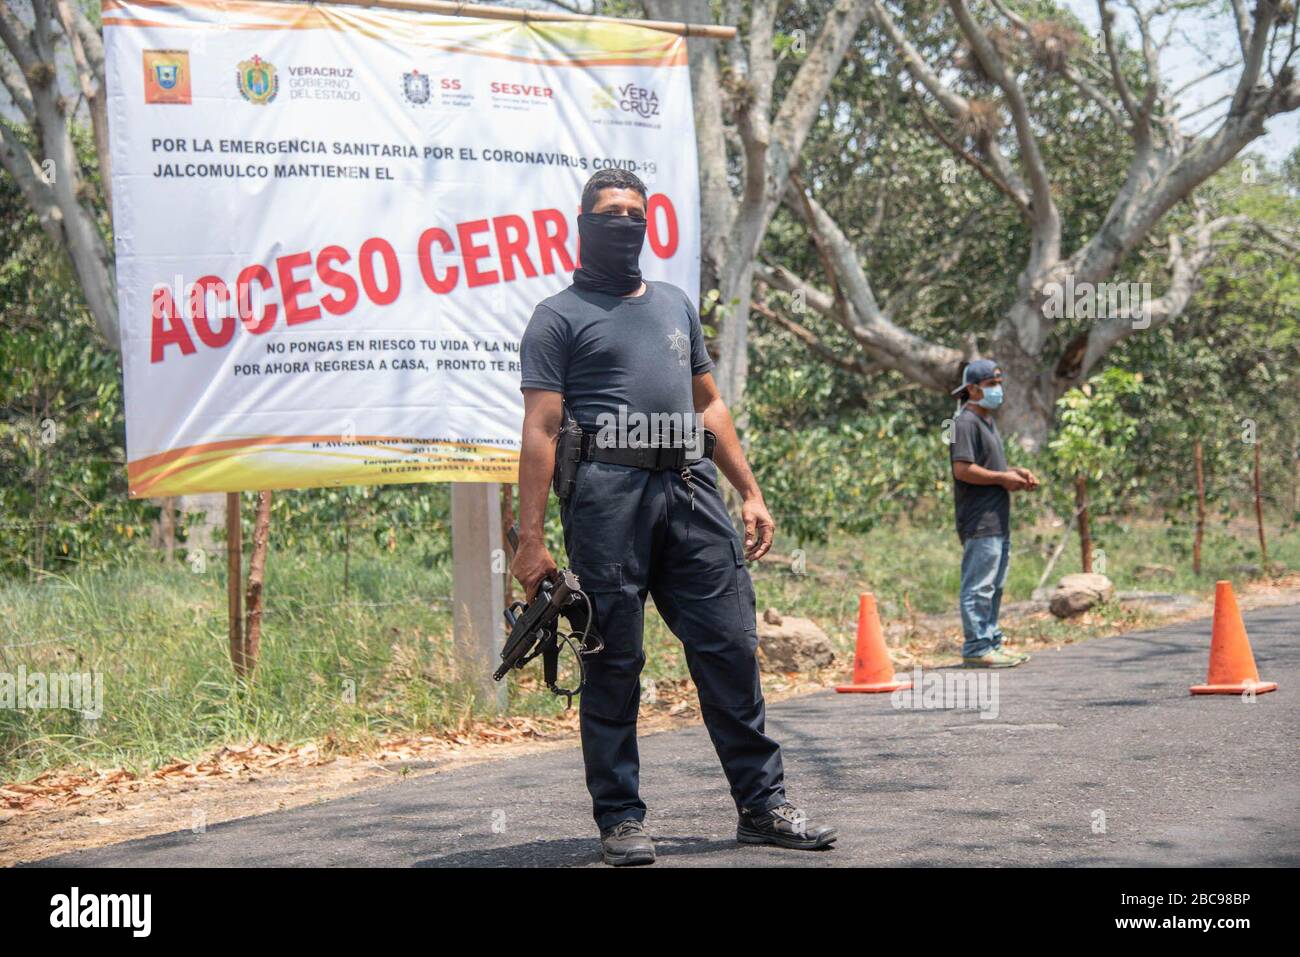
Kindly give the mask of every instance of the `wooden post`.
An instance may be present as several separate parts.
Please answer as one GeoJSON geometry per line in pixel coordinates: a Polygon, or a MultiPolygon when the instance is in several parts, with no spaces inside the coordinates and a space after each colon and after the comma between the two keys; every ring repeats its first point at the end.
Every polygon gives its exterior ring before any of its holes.
{"type": "Polygon", "coordinates": [[[501,547],[504,551],[506,563],[506,572],[504,576],[504,603],[507,608],[513,603],[513,579],[510,573],[509,564],[513,556],[507,536],[508,531],[515,523],[513,498],[514,484],[504,483],[501,486],[501,513],[502,535],[501,547]]]}
{"type": "Polygon", "coordinates": [[[261,625],[263,608],[263,589],[264,573],[268,547],[270,512],[272,493],[268,491],[261,491],[255,520],[246,598],[247,619],[244,632],[243,655],[246,674],[251,674],[259,661],[261,625]]]}
{"type": "Polygon", "coordinates": [[[1263,514],[1262,503],[1261,462],[1260,440],[1256,437],[1254,444],[1254,500],[1257,523],[1258,535],[1261,551],[1261,565],[1264,575],[1269,575],[1269,566],[1263,514]]]}
{"type": "Polygon", "coordinates": [[[160,527],[166,562],[170,566],[174,561],[176,540],[175,527],[175,499],[171,497],[163,497],[160,520],[160,527]]]}
{"type": "Polygon", "coordinates": [[[343,597],[348,598],[350,585],[350,533],[352,513],[350,498],[344,502],[345,515],[344,522],[344,555],[343,578],[343,597]]]}
{"type": "Polygon", "coordinates": [[[1193,546],[1193,562],[1194,574],[1201,574],[1201,561],[1202,547],[1205,519],[1205,494],[1203,464],[1203,451],[1201,441],[1198,437],[1194,444],[1194,455],[1197,503],[1197,515],[1195,535],[1193,546]]]}
{"type": "Polygon", "coordinates": [[[1089,515],[1087,504],[1087,482],[1086,475],[1081,472],[1076,474],[1075,481],[1075,495],[1079,529],[1081,553],[1081,568],[1083,572],[1088,573],[1092,572],[1092,543],[1090,533],[1089,515]]]}
{"type": "Polygon", "coordinates": [[[226,494],[226,535],[228,586],[228,619],[230,654],[236,675],[242,678],[245,673],[244,648],[242,636],[241,588],[242,582],[242,535],[240,509],[241,505],[240,493],[234,492],[226,494]]]}
{"type": "Polygon", "coordinates": [[[500,488],[499,483],[453,483],[451,491],[452,510],[454,643],[457,657],[464,674],[473,676],[481,701],[502,711],[507,703],[507,685],[492,681],[491,674],[499,662],[504,643],[503,590],[493,567],[493,552],[502,547],[500,488]]]}

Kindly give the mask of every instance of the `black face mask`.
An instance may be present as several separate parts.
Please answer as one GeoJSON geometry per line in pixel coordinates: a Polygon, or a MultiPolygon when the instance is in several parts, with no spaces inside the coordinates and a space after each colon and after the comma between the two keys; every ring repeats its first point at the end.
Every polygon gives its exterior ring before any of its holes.
{"type": "Polygon", "coordinates": [[[645,219],[613,214],[582,213],[578,218],[581,266],[573,273],[573,283],[582,289],[620,296],[636,290],[642,282],[639,259],[645,236],[647,223],[645,219]]]}

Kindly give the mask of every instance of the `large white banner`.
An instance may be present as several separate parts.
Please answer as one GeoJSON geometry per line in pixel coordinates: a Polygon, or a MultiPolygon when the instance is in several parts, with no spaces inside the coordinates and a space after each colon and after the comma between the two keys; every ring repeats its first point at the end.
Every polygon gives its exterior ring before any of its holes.
{"type": "Polygon", "coordinates": [[[210,0],[107,0],[103,4],[130,488],[133,496],[363,483],[515,480],[521,416],[518,343],[536,302],[567,286],[578,259],[576,222],[581,186],[596,169],[632,168],[649,186],[650,224],[641,266],[647,278],[670,281],[697,298],[699,249],[697,159],[684,38],[629,25],[583,21],[541,24],[306,4],[210,0]]]}

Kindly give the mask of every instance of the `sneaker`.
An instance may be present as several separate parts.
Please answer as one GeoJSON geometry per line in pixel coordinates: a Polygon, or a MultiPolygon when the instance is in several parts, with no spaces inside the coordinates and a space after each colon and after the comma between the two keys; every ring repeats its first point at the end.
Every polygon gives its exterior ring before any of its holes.
{"type": "Polygon", "coordinates": [[[1029,661],[1032,656],[1028,653],[1014,650],[1003,645],[996,648],[993,650],[1014,658],[1018,658],[1023,663],[1029,661]]]}
{"type": "Polygon", "coordinates": [[[767,844],[794,849],[815,850],[830,846],[837,838],[837,831],[834,827],[808,824],[805,813],[788,802],[763,812],[741,812],[737,832],[737,842],[744,844],[767,844]]]}
{"type": "Polygon", "coordinates": [[[612,866],[631,866],[653,864],[656,858],[653,841],[647,833],[642,822],[634,819],[627,819],[601,832],[601,845],[604,862],[612,866]]]}
{"type": "Polygon", "coordinates": [[[981,656],[975,657],[962,657],[963,667],[972,668],[1009,668],[1018,666],[1028,660],[1028,656],[1022,656],[1011,654],[999,649],[990,651],[981,656]]]}

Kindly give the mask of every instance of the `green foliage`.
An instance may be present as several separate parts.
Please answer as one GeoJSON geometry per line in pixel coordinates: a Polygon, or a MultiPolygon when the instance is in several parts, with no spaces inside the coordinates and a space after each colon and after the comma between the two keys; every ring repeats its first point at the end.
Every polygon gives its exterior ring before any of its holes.
{"type": "Polygon", "coordinates": [[[835,369],[795,352],[774,332],[758,333],[747,399],[749,457],[779,528],[799,542],[824,541],[833,529],[860,532],[914,511],[947,487],[948,464],[943,432],[944,407],[911,386],[893,382],[868,395],[835,369]]]}
{"type": "Polygon", "coordinates": [[[0,176],[0,325],[0,493],[0,574],[38,574],[84,560],[102,561],[118,555],[133,542],[146,537],[150,506],[127,500],[124,464],[124,424],[117,358],[98,337],[65,257],[54,249],[8,176],[0,176]]]}
{"type": "MultiPolygon", "coordinates": [[[[1055,470],[1061,479],[1067,481],[1080,474],[1107,492],[1112,499],[1120,486],[1134,475],[1134,464],[1127,454],[1127,447],[1137,433],[1138,420],[1125,406],[1125,401],[1140,394],[1142,376],[1112,366],[1080,386],[1070,390],[1058,400],[1057,429],[1049,444],[1055,470]]],[[[1104,494],[1098,501],[1099,506],[1108,497],[1104,494]]]]}
{"type": "MultiPolygon", "coordinates": [[[[1140,464],[1146,500],[1174,518],[1188,514],[1194,500],[1192,447],[1200,439],[1204,450],[1207,500],[1211,508],[1231,513],[1251,507],[1255,443],[1259,443],[1266,505],[1294,521],[1300,502],[1296,462],[1300,454],[1300,276],[1293,256],[1252,231],[1225,236],[1225,248],[1205,271],[1201,288],[1182,315],[1168,327],[1131,337],[1120,356],[1126,367],[1145,370],[1141,425],[1127,453],[1140,464]]],[[[1237,163],[1210,185],[1225,214],[1244,214],[1270,228],[1285,229],[1300,221],[1300,197],[1266,166],[1258,182],[1243,188],[1244,166],[1237,163]]]]}

